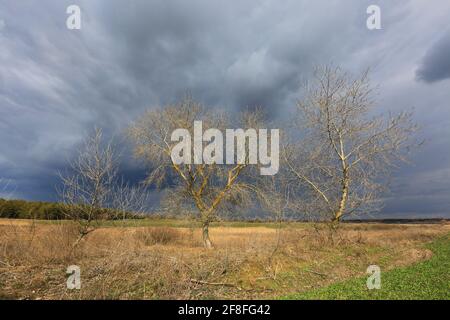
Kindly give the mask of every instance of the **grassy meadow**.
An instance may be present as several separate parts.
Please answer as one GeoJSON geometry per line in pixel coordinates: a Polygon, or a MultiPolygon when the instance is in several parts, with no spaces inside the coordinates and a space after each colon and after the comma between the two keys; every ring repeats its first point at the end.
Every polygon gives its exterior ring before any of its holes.
{"type": "Polygon", "coordinates": [[[449,299],[450,224],[420,224],[344,223],[332,237],[325,226],[306,223],[286,223],[280,229],[277,223],[224,222],[212,224],[210,233],[215,249],[209,250],[203,248],[198,225],[188,220],[148,219],[107,222],[90,234],[76,247],[71,247],[77,236],[76,225],[68,221],[44,221],[0,219],[0,298],[5,299],[420,299],[449,299]],[[366,268],[373,263],[381,267],[381,290],[368,290],[365,285],[367,277],[366,268]],[[78,265],[81,271],[81,290],[68,290],[66,268],[71,265],[78,265]]]}

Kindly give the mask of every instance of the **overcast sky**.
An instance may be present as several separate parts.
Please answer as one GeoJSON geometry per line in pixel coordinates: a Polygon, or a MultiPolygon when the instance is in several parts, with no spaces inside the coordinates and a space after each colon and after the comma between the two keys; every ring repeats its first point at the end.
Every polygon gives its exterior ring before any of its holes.
{"type": "MultiPolygon", "coordinates": [[[[109,134],[118,134],[146,108],[176,101],[188,90],[203,104],[234,110],[248,106],[262,105],[274,118],[286,116],[300,94],[300,85],[308,79],[314,66],[332,63],[356,74],[371,66],[373,83],[379,84],[377,106],[379,111],[415,110],[415,118],[421,126],[426,145],[415,155],[411,164],[396,172],[383,214],[417,217],[450,216],[450,0],[363,1],[359,0],[225,1],[207,0],[113,1],[109,0],[63,1],[0,0],[0,195],[26,199],[55,200],[56,171],[62,169],[78,144],[95,126],[107,128],[109,134]],[[67,30],[66,25],[66,7],[75,3],[81,7],[82,30],[67,30]],[[366,29],[367,8],[371,3],[381,6],[381,30],[366,29]]],[[[140,178],[141,169],[135,162],[127,161],[123,172],[133,179],[140,178]]]]}

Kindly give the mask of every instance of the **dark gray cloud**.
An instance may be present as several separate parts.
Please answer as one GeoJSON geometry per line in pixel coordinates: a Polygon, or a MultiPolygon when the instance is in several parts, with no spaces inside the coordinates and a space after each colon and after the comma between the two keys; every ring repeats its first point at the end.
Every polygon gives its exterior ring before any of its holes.
{"type": "Polygon", "coordinates": [[[420,67],[417,71],[417,78],[426,82],[430,83],[450,78],[450,29],[429,49],[424,57],[420,67]]]}
{"type": "MultiPolygon", "coordinates": [[[[356,73],[372,66],[374,82],[380,84],[380,111],[404,109],[415,106],[417,119],[424,127],[423,135],[429,142],[427,149],[421,151],[414,157],[412,165],[397,173],[385,213],[447,214],[450,179],[446,179],[450,165],[449,93],[444,82],[428,85],[415,81],[416,62],[424,58],[418,72],[419,77],[428,82],[442,78],[449,61],[443,53],[448,47],[448,34],[442,38],[442,30],[448,25],[449,1],[441,1],[432,7],[425,2],[411,0],[396,4],[386,0],[376,1],[382,8],[382,30],[370,31],[366,28],[366,7],[374,1],[354,1],[252,0],[242,2],[195,0],[136,0],[132,1],[104,0],[45,0],[41,1],[0,1],[0,151],[0,177],[11,182],[15,196],[30,199],[55,199],[56,170],[63,170],[80,141],[96,126],[105,128],[108,135],[120,136],[124,128],[146,108],[174,102],[188,91],[198,100],[207,105],[232,111],[248,107],[263,106],[273,118],[288,118],[302,82],[309,78],[312,68],[318,64],[333,63],[356,73]],[[65,26],[66,6],[77,3],[82,9],[82,31],[68,30],[65,26]]],[[[130,180],[137,181],[145,170],[128,157],[124,162],[122,171],[130,180]]],[[[0,184],[0,196],[6,192],[0,184]]]]}

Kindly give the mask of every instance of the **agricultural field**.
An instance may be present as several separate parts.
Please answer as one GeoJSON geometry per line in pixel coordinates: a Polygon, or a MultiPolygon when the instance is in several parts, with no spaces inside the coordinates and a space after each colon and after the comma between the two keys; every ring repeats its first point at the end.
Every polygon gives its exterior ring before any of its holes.
{"type": "Polygon", "coordinates": [[[332,235],[325,225],[306,223],[258,223],[226,222],[213,224],[209,230],[214,249],[205,249],[202,243],[201,232],[197,225],[186,220],[150,219],[108,222],[87,236],[74,248],[73,244],[77,237],[76,225],[68,221],[42,221],[2,219],[0,223],[0,298],[5,299],[421,299],[450,299],[449,263],[450,259],[450,224],[413,224],[345,223],[332,235]],[[366,286],[366,270],[369,265],[378,265],[381,269],[381,289],[368,290],[366,286]],[[71,265],[79,265],[81,273],[81,289],[68,290],[66,269],[71,265]]]}

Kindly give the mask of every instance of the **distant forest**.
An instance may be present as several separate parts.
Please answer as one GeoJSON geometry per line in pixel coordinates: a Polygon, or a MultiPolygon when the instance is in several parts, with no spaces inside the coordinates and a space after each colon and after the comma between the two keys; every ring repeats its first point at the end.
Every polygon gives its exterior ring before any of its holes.
{"type": "MultiPolygon", "coordinates": [[[[0,198],[0,218],[27,219],[52,220],[58,220],[67,219],[67,216],[64,210],[67,210],[67,207],[60,203],[50,202],[41,202],[21,200],[6,200],[0,198]]],[[[111,211],[110,218],[118,220],[119,216],[111,211]]],[[[126,218],[137,218],[134,214],[126,214],[126,218]]],[[[123,218],[123,215],[119,217],[123,218]]]]}
{"type": "Polygon", "coordinates": [[[57,203],[45,202],[36,202],[21,200],[10,200],[0,199],[0,218],[34,219],[50,219],[48,220],[64,219],[65,215],[61,204],[57,203]]]}

